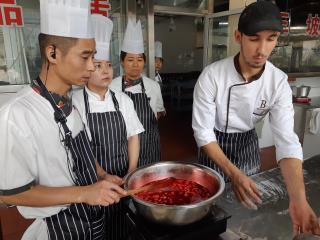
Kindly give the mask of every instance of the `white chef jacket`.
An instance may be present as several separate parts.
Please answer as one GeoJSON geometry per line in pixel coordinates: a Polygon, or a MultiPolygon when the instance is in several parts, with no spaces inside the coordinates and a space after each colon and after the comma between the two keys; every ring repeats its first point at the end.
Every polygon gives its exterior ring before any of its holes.
{"type": "MultiPolygon", "coordinates": [[[[145,88],[145,92],[146,94],[150,99],[150,105],[156,117],[158,112],[162,112],[165,111],[160,86],[158,83],[151,79],[144,76],[142,77],[145,88]]],[[[122,90],[122,76],[121,76],[112,80],[111,84],[109,85],[110,89],[116,91],[121,92],[122,90]]],[[[125,90],[129,92],[136,93],[142,93],[142,91],[141,84],[137,84],[137,85],[126,88],[125,90]]]]}
{"type": "MultiPolygon", "coordinates": [[[[115,96],[119,104],[119,109],[123,116],[125,122],[127,134],[127,138],[138,134],[145,131],[139,119],[135,110],[134,111],[134,106],[132,100],[124,93],[115,91],[115,96]]],[[[90,108],[90,113],[102,113],[107,112],[116,111],[109,89],[106,93],[104,100],[100,100],[100,96],[92,91],[85,87],[88,97],[90,108]]],[[[82,117],[83,121],[87,122],[86,116],[85,103],[84,101],[83,88],[73,90],[72,100],[74,105],[79,111],[82,117]]]]}
{"type": "Polygon", "coordinates": [[[256,123],[263,119],[265,115],[269,112],[269,119],[274,138],[276,149],[276,159],[278,161],[284,158],[294,158],[303,159],[302,153],[302,149],[297,136],[294,131],[294,112],[292,102],[292,93],[289,85],[287,81],[287,75],[267,60],[264,71],[259,79],[246,83],[242,77],[237,71],[234,64],[234,57],[230,57],[225,59],[218,61],[206,67],[201,74],[194,89],[194,94],[192,124],[195,139],[199,147],[203,146],[213,141],[217,141],[213,129],[215,128],[220,131],[225,132],[227,119],[228,99],[229,91],[230,87],[236,84],[243,84],[231,88],[229,107],[229,122],[227,130],[228,133],[239,132],[244,132],[253,129],[256,123]]]}
{"type": "MultiPolygon", "coordinates": [[[[74,185],[68,169],[67,158],[66,151],[62,144],[58,126],[54,119],[54,111],[49,102],[30,87],[26,87],[16,94],[16,96],[0,108],[0,190],[4,190],[17,189],[26,186],[33,181],[37,184],[47,186],[55,187],[70,186],[74,185]]],[[[28,229],[22,239],[47,239],[47,226],[42,218],[54,215],[67,207],[67,205],[62,206],[42,207],[25,207],[19,206],[18,209],[22,216],[28,219],[37,218],[34,222],[28,229]]],[[[71,131],[74,138],[83,128],[83,123],[80,115],[77,111],[73,110],[67,118],[67,124],[71,131]]],[[[71,152],[69,156],[71,159],[71,152]]]]}

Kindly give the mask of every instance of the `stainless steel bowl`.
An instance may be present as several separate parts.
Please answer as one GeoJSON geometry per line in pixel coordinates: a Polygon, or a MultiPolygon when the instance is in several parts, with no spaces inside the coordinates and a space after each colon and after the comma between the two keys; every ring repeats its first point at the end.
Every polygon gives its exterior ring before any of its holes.
{"type": "Polygon", "coordinates": [[[137,169],[129,174],[125,179],[124,189],[129,190],[135,189],[153,181],[160,180],[169,177],[174,177],[180,179],[191,180],[205,187],[213,193],[218,187],[218,191],[210,198],[194,204],[184,205],[173,205],[155,204],[144,201],[134,196],[132,198],[138,213],[150,220],[154,222],[169,225],[186,225],[198,221],[207,215],[210,211],[212,206],[216,200],[222,193],[224,191],[225,185],[223,178],[214,170],[199,164],[176,162],[161,162],[137,169]]]}
{"type": "Polygon", "coordinates": [[[295,97],[299,98],[304,97],[308,97],[309,93],[311,89],[311,87],[309,86],[301,86],[299,87],[295,86],[291,86],[292,91],[292,95],[295,97]]]}

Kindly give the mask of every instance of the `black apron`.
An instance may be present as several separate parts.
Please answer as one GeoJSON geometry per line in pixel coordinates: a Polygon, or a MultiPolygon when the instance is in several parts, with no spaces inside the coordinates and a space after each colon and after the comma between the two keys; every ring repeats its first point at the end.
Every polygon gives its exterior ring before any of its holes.
{"type": "MultiPolygon", "coordinates": [[[[247,175],[249,176],[258,173],[260,170],[261,164],[260,155],[260,151],[257,133],[256,133],[255,129],[250,130],[246,132],[232,133],[227,133],[228,126],[229,122],[229,110],[231,94],[231,91],[233,87],[244,85],[249,83],[240,83],[242,84],[237,84],[230,87],[229,90],[226,123],[225,132],[217,131],[219,130],[214,129],[214,131],[218,144],[224,153],[233,164],[247,175]]],[[[231,181],[228,177],[224,175],[223,171],[203,152],[200,148],[198,152],[198,157],[199,163],[204,165],[210,167],[218,172],[223,176],[225,181],[231,181]]]]}
{"type": "Polygon", "coordinates": [[[160,147],[160,138],[158,126],[158,122],[150,106],[149,99],[145,92],[145,87],[142,78],[141,83],[142,93],[133,93],[125,90],[124,80],[122,77],[122,91],[128,95],[132,100],[139,119],[143,126],[145,130],[144,132],[139,134],[140,144],[140,151],[139,156],[138,167],[153,163],[159,162],[161,160],[160,147]]]}
{"type": "MultiPolygon", "coordinates": [[[[103,209],[99,206],[92,206],[85,204],[71,204],[66,209],[59,212],[58,214],[45,218],[48,229],[48,236],[50,240],[72,239],[91,240],[101,240],[105,239],[104,232],[104,214],[103,209]]],[[[67,154],[68,166],[74,181],[77,186],[84,186],[93,184],[98,181],[94,156],[92,152],[89,139],[85,129],[83,130],[74,138],[66,123],[67,119],[62,110],[58,108],[51,95],[38,77],[37,81],[45,98],[50,102],[54,110],[54,117],[57,123],[60,124],[64,132],[64,138],[63,142],[65,146],[67,154]],[[71,160],[69,157],[69,151],[71,154],[71,160]]]]}
{"type": "MultiPolygon", "coordinates": [[[[95,157],[102,168],[109,174],[116,175],[120,177],[124,177],[128,170],[128,144],[126,126],[123,116],[119,109],[119,105],[117,100],[113,91],[109,90],[116,110],[111,112],[93,113],[90,111],[90,107],[86,90],[83,90],[86,114],[89,128],[92,135],[92,147],[95,157]]],[[[114,240],[123,239],[128,233],[129,226],[126,220],[124,209],[124,203],[122,199],[119,203],[111,205],[105,208],[106,218],[106,232],[107,240],[114,240]]]]}

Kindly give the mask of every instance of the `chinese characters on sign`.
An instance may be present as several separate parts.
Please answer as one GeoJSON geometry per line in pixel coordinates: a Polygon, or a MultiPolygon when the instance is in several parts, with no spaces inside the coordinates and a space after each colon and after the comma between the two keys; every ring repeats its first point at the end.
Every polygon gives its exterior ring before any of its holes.
{"type": "Polygon", "coordinates": [[[16,4],[16,0],[0,0],[0,26],[11,26],[15,24],[17,26],[22,26],[24,25],[23,20],[23,14],[21,6],[17,6],[16,4]]]}
{"type": "Polygon", "coordinates": [[[281,12],[282,23],[282,27],[283,27],[282,33],[288,34],[289,32],[289,24],[290,16],[289,12],[281,12]]]}
{"type": "Polygon", "coordinates": [[[109,12],[111,9],[111,5],[110,0],[92,0],[91,3],[91,13],[94,14],[99,14],[104,16],[109,17],[109,12]]]}
{"type": "Polygon", "coordinates": [[[312,14],[308,14],[308,17],[306,21],[307,26],[306,33],[309,35],[313,37],[316,37],[320,35],[319,29],[320,21],[318,14],[316,14],[313,16],[312,14]]]}

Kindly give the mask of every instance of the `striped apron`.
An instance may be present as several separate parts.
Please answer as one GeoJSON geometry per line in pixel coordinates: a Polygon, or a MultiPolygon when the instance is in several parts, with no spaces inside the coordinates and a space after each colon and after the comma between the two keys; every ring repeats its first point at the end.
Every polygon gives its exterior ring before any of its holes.
{"type": "Polygon", "coordinates": [[[152,110],[149,102],[150,100],[145,92],[145,87],[142,78],[141,83],[142,93],[133,93],[125,90],[124,78],[122,78],[122,91],[128,95],[132,100],[139,119],[143,126],[145,130],[144,132],[139,134],[140,144],[140,151],[139,156],[138,167],[153,163],[159,162],[161,160],[160,147],[160,136],[158,126],[158,122],[152,110]]]}
{"type": "MultiPolygon", "coordinates": [[[[218,144],[224,153],[233,164],[247,175],[249,176],[258,173],[260,170],[261,164],[260,155],[260,151],[257,133],[256,133],[255,129],[250,130],[246,132],[234,133],[227,133],[228,126],[229,122],[229,110],[231,94],[231,91],[233,87],[244,85],[249,83],[242,83],[234,85],[229,88],[228,102],[225,132],[217,131],[219,130],[214,129],[214,131],[218,144]]],[[[203,151],[204,150],[199,149],[198,153],[198,157],[199,163],[212,168],[221,174],[226,182],[231,181],[223,172],[203,151]]]]}
{"type": "MultiPolygon", "coordinates": [[[[119,109],[119,105],[117,100],[113,91],[109,90],[115,107],[116,111],[99,113],[91,113],[87,94],[84,88],[83,92],[84,94],[85,107],[88,124],[92,137],[92,147],[94,154],[100,165],[108,174],[116,175],[122,177],[128,172],[128,144],[126,126],[123,116],[119,109]]],[[[107,240],[114,240],[123,239],[128,233],[129,226],[126,219],[124,209],[124,203],[122,199],[119,203],[111,205],[105,208],[106,218],[105,217],[106,225],[106,232],[107,240]]]]}
{"type": "MultiPolygon", "coordinates": [[[[218,131],[215,128],[214,132],[216,136],[218,144],[222,150],[231,162],[238,168],[249,176],[258,173],[260,170],[260,152],[259,148],[258,139],[255,129],[250,130],[246,132],[240,133],[226,133],[218,131]]],[[[198,155],[199,163],[204,165],[210,167],[218,172],[224,177],[225,181],[231,181],[224,174],[222,170],[202,151],[204,150],[199,150],[198,155]]]]}
{"type": "MultiPolygon", "coordinates": [[[[104,232],[104,212],[100,206],[90,206],[86,204],[71,204],[69,207],[55,215],[45,218],[48,230],[48,236],[50,240],[57,240],[66,239],[70,240],[75,239],[88,240],[101,240],[105,239],[104,232]]],[[[66,117],[62,110],[58,108],[51,95],[38,77],[37,82],[41,88],[43,95],[50,103],[55,111],[54,116],[57,123],[60,124],[64,132],[64,137],[63,141],[67,154],[67,159],[70,172],[76,185],[83,186],[94,184],[98,179],[95,162],[95,158],[92,152],[88,136],[85,130],[82,130],[74,139],[66,123],[67,122],[66,117]],[[69,157],[69,153],[71,153],[71,158],[69,157]]]]}

